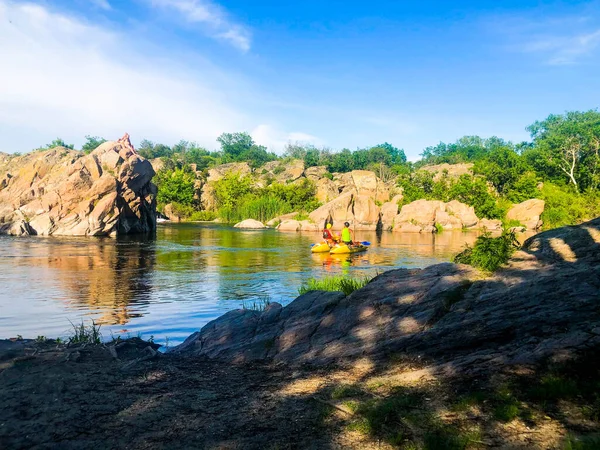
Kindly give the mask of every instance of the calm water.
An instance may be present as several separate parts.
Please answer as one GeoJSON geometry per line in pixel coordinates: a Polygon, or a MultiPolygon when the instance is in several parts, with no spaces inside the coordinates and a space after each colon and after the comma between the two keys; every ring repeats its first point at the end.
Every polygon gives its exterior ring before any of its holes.
{"type": "Polygon", "coordinates": [[[45,336],[52,337],[69,335],[70,324],[92,319],[101,324],[104,338],[121,333],[155,338],[161,344],[168,337],[169,345],[178,343],[208,322],[227,311],[268,298],[286,305],[297,296],[297,289],[305,279],[336,274],[373,275],[378,271],[402,267],[421,267],[448,260],[467,243],[473,243],[477,235],[473,233],[447,232],[436,235],[385,233],[378,237],[375,233],[359,232],[357,238],[373,243],[368,252],[347,257],[310,254],[310,244],[319,240],[316,233],[282,233],[274,231],[242,231],[223,225],[161,224],[155,240],[136,238],[105,239],[83,238],[22,238],[0,237],[0,338],[45,336]]]}

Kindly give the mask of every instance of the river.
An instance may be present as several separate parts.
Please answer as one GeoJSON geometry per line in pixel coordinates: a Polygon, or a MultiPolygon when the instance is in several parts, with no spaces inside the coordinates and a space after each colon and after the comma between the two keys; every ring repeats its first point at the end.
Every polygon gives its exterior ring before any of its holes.
{"type": "Polygon", "coordinates": [[[209,321],[230,310],[269,300],[287,304],[297,296],[298,287],[309,278],[340,274],[356,276],[373,276],[378,272],[401,267],[417,268],[449,260],[468,243],[472,244],[478,235],[473,232],[444,232],[437,235],[425,234],[359,232],[357,238],[373,243],[367,252],[347,257],[311,254],[310,244],[319,240],[317,233],[281,233],[273,230],[243,231],[224,225],[209,224],[160,224],[155,239],[132,237],[114,239],[106,238],[0,237],[0,338],[45,336],[54,338],[69,336],[71,324],[94,321],[100,325],[104,339],[117,335],[151,337],[161,344],[176,345],[209,321]]]}

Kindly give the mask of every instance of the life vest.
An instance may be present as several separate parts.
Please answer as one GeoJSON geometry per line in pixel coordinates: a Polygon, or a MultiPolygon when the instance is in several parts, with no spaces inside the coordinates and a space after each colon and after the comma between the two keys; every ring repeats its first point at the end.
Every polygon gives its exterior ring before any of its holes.
{"type": "Polygon", "coordinates": [[[351,240],[350,232],[349,228],[345,227],[342,230],[341,237],[343,242],[350,242],[351,240]]]}
{"type": "Polygon", "coordinates": [[[333,239],[333,235],[332,237],[330,230],[326,229],[324,230],[323,231],[323,238],[327,240],[328,239],[333,239]]]}

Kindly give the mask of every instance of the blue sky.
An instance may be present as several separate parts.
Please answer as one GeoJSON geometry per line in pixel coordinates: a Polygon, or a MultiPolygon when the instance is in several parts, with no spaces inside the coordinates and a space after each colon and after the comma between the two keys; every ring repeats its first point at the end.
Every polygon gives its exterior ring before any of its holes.
{"type": "Polygon", "coordinates": [[[303,1],[111,0],[0,0],[0,56],[5,63],[0,71],[0,151],[26,151],[59,136],[79,147],[87,134],[115,139],[128,130],[135,144],[144,138],[171,144],[181,139],[196,141],[210,149],[218,147],[215,138],[223,132],[249,131],[257,141],[280,153],[287,142],[301,141],[335,149],[365,147],[386,141],[405,149],[410,159],[416,159],[423,148],[470,134],[497,135],[517,142],[528,138],[525,126],[552,113],[598,108],[600,100],[600,2],[488,1],[303,1]]]}

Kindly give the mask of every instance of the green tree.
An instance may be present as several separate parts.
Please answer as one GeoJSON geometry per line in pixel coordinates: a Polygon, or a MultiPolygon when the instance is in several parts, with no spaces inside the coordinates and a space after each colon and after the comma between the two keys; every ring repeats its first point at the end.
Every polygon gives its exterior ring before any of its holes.
{"type": "Polygon", "coordinates": [[[222,133],[217,139],[225,156],[233,161],[239,161],[241,155],[255,144],[251,136],[245,132],[238,132],[234,133],[222,133]]]}
{"type": "Polygon", "coordinates": [[[237,205],[244,197],[253,192],[253,182],[251,177],[246,175],[241,175],[238,173],[228,173],[222,178],[214,183],[213,187],[218,209],[219,208],[235,208],[237,205]]]}
{"type": "Polygon", "coordinates": [[[66,144],[63,139],[59,138],[54,139],[51,143],[46,145],[45,147],[40,147],[42,148],[51,149],[57,147],[63,147],[69,149],[74,149],[74,145],[72,144],[66,144]]]}
{"type": "Polygon", "coordinates": [[[102,144],[106,142],[106,139],[96,136],[85,135],[86,142],[85,142],[82,147],[82,151],[87,154],[91,153],[94,150],[102,144]]]}
{"type": "Polygon", "coordinates": [[[600,185],[600,113],[594,110],[584,112],[574,111],[568,112],[563,115],[551,115],[542,121],[537,121],[527,128],[533,138],[534,148],[527,150],[524,155],[536,170],[548,178],[555,180],[562,178],[582,191],[586,189],[598,189],[600,185]]]}
{"type": "Polygon", "coordinates": [[[173,153],[172,149],[168,146],[158,143],[156,144],[151,141],[145,139],[141,141],[141,142],[138,148],[138,153],[143,157],[147,159],[152,159],[162,157],[172,157],[173,153]]]}
{"type": "Polygon", "coordinates": [[[195,178],[193,174],[181,169],[173,170],[162,170],[155,176],[154,181],[158,188],[157,201],[161,204],[176,203],[187,206],[192,206],[194,199],[194,184],[195,178]]]}
{"type": "Polygon", "coordinates": [[[484,175],[492,184],[500,194],[506,194],[515,184],[528,169],[528,167],[524,159],[511,148],[506,146],[497,146],[491,150],[481,159],[475,162],[474,167],[474,173],[484,175]]]}

